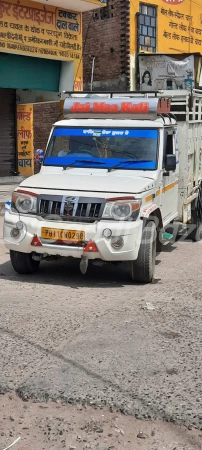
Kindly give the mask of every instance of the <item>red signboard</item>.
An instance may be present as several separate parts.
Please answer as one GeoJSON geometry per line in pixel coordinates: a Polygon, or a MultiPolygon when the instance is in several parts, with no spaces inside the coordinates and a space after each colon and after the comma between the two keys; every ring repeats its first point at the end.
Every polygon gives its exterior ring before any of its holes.
{"type": "Polygon", "coordinates": [[[148,113],[149,111],[149,103],[145,101],[137,104],[133,104],[132,102],[128,101],[121,102],[121,104],[115,104],[117,103],[111,104],[111,105],[103,101],[99,102],[91,102],[81,103],[77,101],[73,103],[73,104],[70,108],[70,112],[77,113],[86,113],[90,112],[95,113],[119,113],[117,112],[124,113],[148,113]]]}
{"type": "Polygon", "coordinates": [[[64,114],[73,115],[100,115],[128,115],[130,116],[137,115],[145,117],[149,115],[153,115],[157,113],[158,99],[154,98],[142,98],[117,98],[105,99],[101,98],[99,99],[79,98],[66,98],[64,105],[64,114]]]}

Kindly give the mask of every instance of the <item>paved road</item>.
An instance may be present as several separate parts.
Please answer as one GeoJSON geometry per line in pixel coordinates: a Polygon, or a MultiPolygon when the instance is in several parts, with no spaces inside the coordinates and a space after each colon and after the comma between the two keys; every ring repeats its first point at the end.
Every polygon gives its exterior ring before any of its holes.
{"type": "Polygon", "coordinates": [[[202,267],[201,244],[179,242],[172,247],[165,247],[157,261],[155,282],[149,286],[133,285],[124,267],[92,267],[86,276],[81,275],[76,264],[72,265],[67,262],[53,263],[44,262],[39,273],[33,276],[17,276],[11,267],[8,254],[0,240],[0,391],[16,390],[22,398],[33,398],[38,400],[62,398],[71,403],[76,401],[99,405],[105,404],[118,407],[121,411],[133,413],[139,418],[161,418],[193,425],[202,429],[202,374],[201,353],[202,335],[201,331],[202,315],[201,272],[202,267]],[[153,310],[147,309],[148,302],[154,306],[153,310]]]}

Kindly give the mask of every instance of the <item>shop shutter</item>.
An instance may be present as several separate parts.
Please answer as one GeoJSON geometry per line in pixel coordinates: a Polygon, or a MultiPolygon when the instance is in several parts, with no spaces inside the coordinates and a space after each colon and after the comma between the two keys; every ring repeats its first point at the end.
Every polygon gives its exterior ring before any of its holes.
{"type": "Polygon", "coordinates": [[[16,98],[16,94],[14,89],[4,89],[0,88],[0,177],[10,176],[14,175],[16,168],[16,129],[15,120],[16,98]]]}

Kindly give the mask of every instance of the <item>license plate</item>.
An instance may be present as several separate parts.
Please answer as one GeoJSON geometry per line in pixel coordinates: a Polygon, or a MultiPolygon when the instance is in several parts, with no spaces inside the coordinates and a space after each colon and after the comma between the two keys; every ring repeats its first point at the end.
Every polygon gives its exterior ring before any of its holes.
{"type": "Polygon", "coordinates": [[[41,237],[44,239],[49,239],[66,241],[77,242],[81,242],[85,241],[85,234],[83,231],[73,230],[67,230],[51,228],[47,228],[43,227],[41,230],[41,237]]]}

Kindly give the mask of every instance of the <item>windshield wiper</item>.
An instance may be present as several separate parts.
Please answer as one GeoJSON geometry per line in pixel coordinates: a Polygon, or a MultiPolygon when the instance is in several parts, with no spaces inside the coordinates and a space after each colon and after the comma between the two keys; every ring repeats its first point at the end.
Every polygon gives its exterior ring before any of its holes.
{"type": "Polygon", "coordinates": [[[92,160],[88,160],[84,159],[86,160],[76,160],[73,162],[67,165],[63,166],[63,170],[65,170],[69,167],[74,167],[76,163],[92,163],[101,165],[106,163],[98,161],[92,160]]]}
{"type": "Polygon", "coordinates": [[[112,167],[108,169],[108,173],[109,172],[113,170],[117,170],[116,169],[123,164],[129,165],[127,164],[142,163],[151,162],[151,160],[141,160],[137,159],[139,160],[125,160],[121,161],[114,166],[112,166],[112,167]]]}

